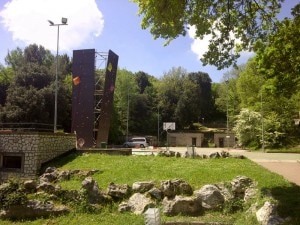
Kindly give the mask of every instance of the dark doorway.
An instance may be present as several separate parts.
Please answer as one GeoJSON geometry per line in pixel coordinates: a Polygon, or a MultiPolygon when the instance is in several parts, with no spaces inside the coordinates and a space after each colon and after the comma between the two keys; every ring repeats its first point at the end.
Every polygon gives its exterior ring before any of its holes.
{"type": "Polygon", "coordinates": [[[197,138],[192,138],[192,146],[196,146],[197,140],[197,138]]]}
{"type": "Polygon", "coordinates": [[[224,147],[224,138],[219,138],[219,147],[222,147],[220,148],[224,147]]]}

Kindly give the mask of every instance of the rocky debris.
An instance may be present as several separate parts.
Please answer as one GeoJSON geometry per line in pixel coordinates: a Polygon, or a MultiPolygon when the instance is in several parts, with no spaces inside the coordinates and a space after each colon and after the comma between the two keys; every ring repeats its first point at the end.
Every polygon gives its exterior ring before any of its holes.
{"type": "Polygon", "coordinates": [[[250,187],[251,188],[247,188],[245,191],[243,200],[246,202],[256,197],[258,192],[258,190],[254,188],[250,187]]]}
{"type": "MultiPolygon", "coordinates": [[[[43,202],[36,200],[28,200],[27,194],[34,193],[34,196],[50,200],[64,204],[70,202],[77,204],[89,204],[93,207],[96,204],[102,204],[110,202],[113,200],[118,201],[128,199],[120,204],[118,210],[121,212],[130,211],[136,214],[141,214],[150,207],[161,206],[166,216],[184,215],[193,216],[202,214],[207,210],[222,209],[226,204],[230,205],[237,201],[239,202],[252,200],[257,197],[258,190],[255,189],[256,183],[251,179],[245,176],[238,176],[228,183],[212,184],[205,185],[194,193],[191,186],[185,181],[181,179],[176,179],[161,181],[160,187],[155,187],[154,181],[145,181],[135,182],[131,187],[127,184],[118,184],[110,183],[106,192],[101,191],[97,182],[91,177],[85,177],[80,191],[74,190],[62,190],[60,186],[54,183],[60,180],[67,180],[79,174],[94,174],[97,170],[86,171],[83,173],[79,170],[60,171],[53,167],[46,168],[46,173],[42,175],[38,181],[28,180],[22,183],[10,182],[1,184],[0,187],[0,218],[10,219],[12,218],[19,219],[53,216],[69,212],[68,207],[61,205],[58,207],[54,206],[52,202],[43,202]],[[130,197],[133,189],[135,193],[130,197]]],[[[258,210],[257,204],[253,204],[247,212],[256,215],[259,222],[264,225],[274,225],[281,224],[284,220],[277,216],[276,205],[267,201],[264,206],[258,210]]],[[[235,207],[243,207],[241,204],[235,207]]],[[[266,196],[270,198],[273,196],[266,196]]]]}
{"type": "Polygon", "coordinates": [[[37,187],[37,191],[40,191],[45,192],[49,194],[53,194],[61,189],[62,188],[58,185],[55,185],[51,183],[42,181],[37,187]]]}
{"type": "Polygon", "coordinates": [[[129,185],[125,184],[120,185],[112,183],[110,183],[107,192],[107,194],[113,198],[118,199],[123,199],[127,197],[131,194],[131,187],[129,185]]]}
{"type": "Polygon", "coordinates": [[[139,215],[146,211],[148,208],[156,206],[155,205],[155,204],[151,199],[147,197],[143,194],[139,193],[134,193],[129,199],[127,203],[128,206],[133,213],[139,215]]]}
{"type": "Polygon", "coordinates": [[[222,156],[218,153],[220,152],[215,152],[210,154],[209,153],[209,158],[213,159],[215,158],[219,158],[222,156]]]}
{"type": "Polygon", "coordinates": [[[132,191],[135,192],[143,193],[148,191],[154,187],[154,182],[152,181],[140,181],[142,182],[137,182],[133,183],[132,187],[132,191]]]}
{"type": "Polygon", "coordinates": [[[202,207],[206,209],[220,209],[223,205],[225,201],[225,199],[223,195],[216,185],[206,185],[201,188],[201,189],[194,192],[194,193],[196,197],[201,203],[202,207]]]}
{"type": "Polygon", "coordinates": [[[155,187],[153,188],[152,189],[148,191],[148,194],[154,199],[158,201],[161,201],[163,196],[163,194],[161,190],[155,187]]]}
{"type": "Polygon", "coordinates": [[[90,204],[99,204],[104,203],[108,201],[108,197],[99,189],[98,184],[92,177],[86,177],[82,183],[82,190],[83,188],[86,192],[88,201],[90,204]]]}
{"type": "Polygon", "coordinates": [[[232,192],[233,192],[235,196],[240,197],[244,197],[245,193],[245,191],[249,188],[253,187],[255,184],[253,180],[245,176],[237,176],[236,178],[231,181],[232,188],[232,192]]]}
{"type": "Polygon", "coordinates": [[[21,205],[14,205],[5,210],[0,211],[0,219],[24,219],[42,217],[57,216],[63,214],[69,213],[71,211],[67,207],[62,205],[58,206],[54,206],[53,202],[48,202],[44,203],[40,201],[36,200],[29,200],[26,205],[19,204],[21,205]]]}
{"type": "Polygon", "coordinates": [[[174,179],[172,180],[162,181],[161,184],[161,190],[164,196],[171,198],[175,197],[175,195],[186,195],[188,196],[193,194],[193,190],[191,186],[188,183],[181,179],[174,179]]]}
{"type": "Polygon", "coordinates": [[[166,197],[164,198],[162,203],[163,209],[163,213],[168,216],[175,216],[181,214],[183,215],[194,216],[201,214],[202,210],[201,204],[196,197],[192,196],[184,197],[186,196],[181,196],[177,195],[174,199],[170,199],[166,197]]]}
{"type": "Polygon", "coordinates": [[[158,152],[158,156],[172,157],[176,156],[176,153],[174,151],[166,150],[161,150],[158,152]]]}
{"type": "Polygon", "coordinates": [[[258,221],[261,225],[278,225],[283,224],[285,220],[277,215],[277,206],[274,204],[268,201],[266,201],[262,207],[256,212],[256,217],[258,221]]]}
{"type": "Polygon", "coordinates": [[[71,175],[70,171],[59,171],[58,173],[57,180],[60,181],[70,180],[71,176],[71,175]]]}
{"type": "Polygon", "coordinates": [[[129,206],[128,202],[121,202],[123,203],[119,204],[118,209],[119,212],[126,212],[131,211],[131,207],[129,206]]]}
{"type": "Polygon", "coordinates": [[[35,193],[37,190],[37,182],[34,180],[27,180],[23,182],[23,186],[25,193],[35,193]]]}

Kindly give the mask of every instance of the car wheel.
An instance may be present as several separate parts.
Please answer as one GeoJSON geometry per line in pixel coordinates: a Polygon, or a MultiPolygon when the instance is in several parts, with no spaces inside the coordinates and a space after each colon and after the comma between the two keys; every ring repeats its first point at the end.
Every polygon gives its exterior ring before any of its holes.
{"type": "Polygon", "coordinates": [[[142,144],[141,143],[140,148],[144,148],[146,147],[142,144]]]}

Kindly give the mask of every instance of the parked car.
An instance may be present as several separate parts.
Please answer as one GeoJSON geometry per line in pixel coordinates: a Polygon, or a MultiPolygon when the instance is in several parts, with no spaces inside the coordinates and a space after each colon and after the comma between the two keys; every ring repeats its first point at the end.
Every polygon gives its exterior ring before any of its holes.
{"type": "Polygon", "coordinates": [[[149,147],[149,144],[146,138],[144,137],[135,137],[131,139],[123,144],[123,147],[130,148],[134,148],[138,147],[142,148],[149,147]]]}

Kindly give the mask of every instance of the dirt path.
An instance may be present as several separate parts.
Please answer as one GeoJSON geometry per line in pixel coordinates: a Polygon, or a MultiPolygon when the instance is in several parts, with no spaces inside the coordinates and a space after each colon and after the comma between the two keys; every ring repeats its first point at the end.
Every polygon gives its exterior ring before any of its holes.
{"type": "Polygon", "coordinates": [[[296,162],[255,162],[269,170],[283,176],[285,179],[300,186],[300,163],[296,162]]]}

